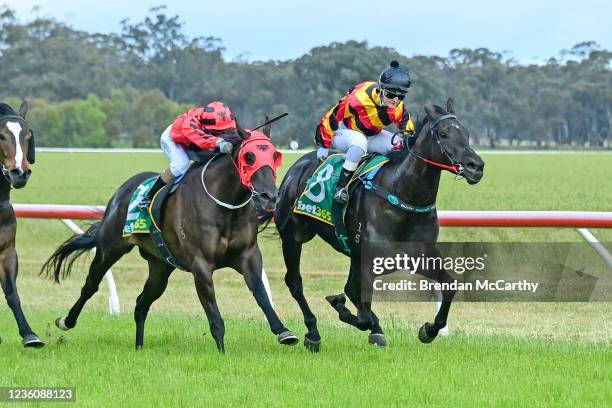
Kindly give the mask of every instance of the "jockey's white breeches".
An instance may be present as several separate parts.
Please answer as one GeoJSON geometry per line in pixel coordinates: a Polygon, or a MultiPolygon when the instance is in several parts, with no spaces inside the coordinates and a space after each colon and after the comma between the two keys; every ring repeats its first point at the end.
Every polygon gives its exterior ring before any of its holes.
{"type": "Polygon", "coordinates": [[[385,154],[392,150],[393,146],[392,143],[393,133],[383,129],[379,134],[367,137],[361,132],[347,128],[343,123],[340,123],[332,139],[332,146],[336,149],[345,153],[348,151],[351,146],[357,146],[364,152],[372,153],[375,152],[385,154]]]}
{"type": "Polygon", "coordinates": [[[160,144],[163,151],[170,160],[170,170],[174,177],[178,177],[185,173],[188,169],[190,165],[190,161],[184,148],[180,145],[174,142],[170,136],[171,125],[162,134],[160,140],[160,144]]]}

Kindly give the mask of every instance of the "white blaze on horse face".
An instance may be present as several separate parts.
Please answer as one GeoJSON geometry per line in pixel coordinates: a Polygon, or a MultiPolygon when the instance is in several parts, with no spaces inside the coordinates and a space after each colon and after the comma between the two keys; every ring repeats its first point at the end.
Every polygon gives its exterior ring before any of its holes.
{"type": "Polygon", "coordinates": [[[17,122],[12,122],[10,121],[6,123],[6,127],[12,132],[15,138],[15,148],[16,152],[15,155],[16,167],[21,170],[21,168],[23,157],[23,153],[20,142],[20,134],[22,130],[21,125],[17,122]]]}

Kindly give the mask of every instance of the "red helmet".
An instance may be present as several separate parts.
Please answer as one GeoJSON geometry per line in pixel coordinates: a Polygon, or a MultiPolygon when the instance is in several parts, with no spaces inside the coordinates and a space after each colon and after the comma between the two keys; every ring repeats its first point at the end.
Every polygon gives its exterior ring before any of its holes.
{"type": "Polygon", "coordinates": [[[204,107],[204,111],[201,117],[201,122],[204,128],[210,130],[219,131],[237,127],[236,125],[235,119],[231,111],[223,102],[215,101],[208,104],[204,107]]]}

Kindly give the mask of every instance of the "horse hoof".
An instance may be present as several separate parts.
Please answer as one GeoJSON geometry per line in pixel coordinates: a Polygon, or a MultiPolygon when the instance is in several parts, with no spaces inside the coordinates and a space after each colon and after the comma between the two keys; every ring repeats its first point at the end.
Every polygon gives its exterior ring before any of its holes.
{"type": "Polygon", "coordinates": [[[430,337],[428,334],[426,329],[432,326],[432,325],[428,323],[424,323],[421,327],[418,334],[418,337],[421,342],[426,344],[430,343],[434,340],[436,336],[430,337]]]}
{"type": "Polygon", "coordinates": [[[135,348],[136,351],[140,351],[143,350],[143,345],[136,345],[135,348]]]}
{"type": "Polygon", "coordinates": [[[325,298],[330,304],[333,308],[340,304],[344,305],[346,301],[346,297],[342,294],[338,294],[340,295],[334,295],[326,296],[326,298],[325,298]]]}
{"type": "Polygon", "coordinates": [[[290,331],[286,331],[284,332],[279,334],[277,338],[279,343],[285,345],[296,345],[299,340],[297,336],[290,331]]]}
{"type": "Polygon", "coordinates": [[[70,328],[66,326],[64,317],[60,317],[55,320],[55,325],[60,329],[64,331],[66,331],[70,329],[70,328]]]}
{"type": "Polygon", "coordinates": [[[387,346],[387,342],[385,337],[384,334],[380,333],[374,333],[369,335],[368,340],[369,344],[379,347],[385,347],[387,346]]]}
{"type": "Polygon", "coordinates": [[[320,351],[321,341],[315,341],[311,340],[306,337],[305,336],[304,343],[304,347],[309,351],[313,353],[317,353],[320,351]]]}
{"type": "Polygon", "coordinates": [[[27,348],[40,348],[44,346],[45,345],[36,334],[31,334],[26,336],[25,336],[22,341],[23,346],[27,348]]]}

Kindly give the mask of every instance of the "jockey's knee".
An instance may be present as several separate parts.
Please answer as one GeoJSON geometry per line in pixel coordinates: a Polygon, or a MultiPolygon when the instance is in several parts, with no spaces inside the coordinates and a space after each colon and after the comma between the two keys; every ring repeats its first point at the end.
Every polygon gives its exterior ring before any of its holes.
{"type": "Polygon", "coordinates": [[[350,143],[350,148],[354,148],[352,147],[359,148],[364,154],[367,150],[368,143],[367,138],[365,135],[358,132],[356,132],[352,135],[350,143]]]}
{"type": "Polygon", "coordinates": [[[354,171],[357,167],[357,166],[364,154],[367,151],[360,146],[355,145],[351,145],[346,153],[346,159],[344,165],[345,168],[350,171],[354,171]]]}
{"type": "Polygon", "coordinates": [[[350,137],[350,144],[348,149],[346,152],[346,159],[343,166],[347,171],[353,171],[357,168],[358,164],[367,151],[367,140],[366,136],[361,133],[357,132],[351,132],[350,137]]]}
{"type": "Polygon", "coordinates": [[[173,160],[170,164],[170,171],[175,178],[179,177],[185,173],[189,168],[190,163],[188,159],[184,160],[185,159],[181,159],[177,160],[173,160]]]}

